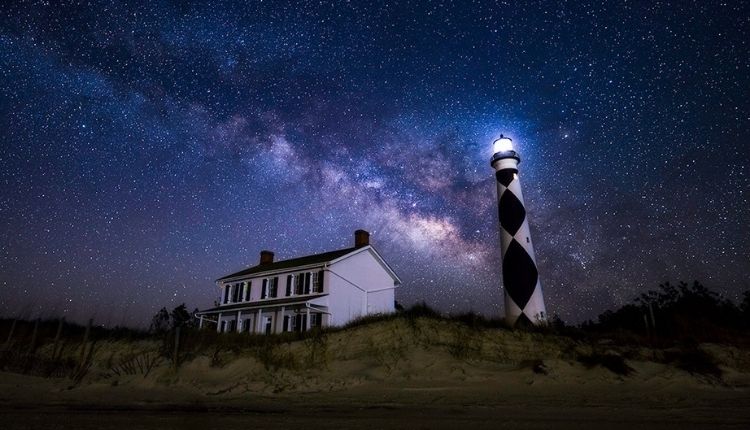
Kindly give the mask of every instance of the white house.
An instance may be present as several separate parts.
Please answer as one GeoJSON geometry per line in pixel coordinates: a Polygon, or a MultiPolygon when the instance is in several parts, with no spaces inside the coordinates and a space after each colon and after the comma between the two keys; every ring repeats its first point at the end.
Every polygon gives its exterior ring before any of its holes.
{"type": "Polygon", "coordinates": [[[216,281],[221,293],[220,306],[197,312],[201,327],[208,321],[216,321],[218,332],[276,333],[294,331],[304,331],[314,327],[339,326],[366,315],[389,313],[395,310],[394,290],[402,283],[399,278],[379,254],[369,243],[369,233],[363,230],[356,230],[354,247],[281,261],[273,262],[274,254],[269,251],[261,251],[259,264],[221,278],[216,281]]]}

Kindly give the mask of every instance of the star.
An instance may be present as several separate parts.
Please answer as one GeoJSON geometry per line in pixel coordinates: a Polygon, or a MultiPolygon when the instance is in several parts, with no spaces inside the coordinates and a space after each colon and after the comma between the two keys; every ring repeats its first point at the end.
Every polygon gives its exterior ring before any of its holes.
{"type": "Polygon", "coordinates": [[[50,316],[64,311],[70,320],[85,321],[94,314],[127,314],[111,320],[143,327],[160,307],[185,302],[189,308],[210,306],[219,294],[213,279],[254,263],[260,250],[271,247],[279,260],[351,246],[351,232],[359,227],[371,231],[373,243],[405,282],[396,299],[404,305],[424,302],[444,312],[476,311],[494,318],[503,312],[496,182],[489,164],[493,142],[501,133],[511,137],[521,157],[519,172],[548,312],[574,324],[620,305],[664,281],[696,280],[736,301],[747,287],[750,247],[745,228],[750,221],[747,112],[746,7],[739,2],[716,7],[700,2],[685,5],[575,4],[456,3],[433,7],[364,2],[355,7],[304,1],[184,6],[162,3],[95,4],[87,8],[53,3],[41,8],[22,2],[5,7],[0,32],[0,119],[3,131],[0,158],[0,262],[3,273],[0,310],[5,315],[50,316]]]}

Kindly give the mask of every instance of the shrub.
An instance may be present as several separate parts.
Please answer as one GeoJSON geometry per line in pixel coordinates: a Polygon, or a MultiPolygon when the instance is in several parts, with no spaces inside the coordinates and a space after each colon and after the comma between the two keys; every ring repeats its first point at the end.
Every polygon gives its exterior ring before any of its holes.
{"type": "Polygon", "coordinates": [[[266,370],[277,370],[283,368],[292,369],[297,367],[297,362],[294,355],[290,351],[282,349],[278,342],[271,340],[266,343],[261,343],[251,348],[250,351],[254,358],[261,362],[266,370]]]}
{"type": "Polygon", "coordinates": [[[702,375],[721,378],[722,372],[711,355],[696,347],[690,347],[685,349],[676,349],[664,351],[664,360],[665,362],[694,375],[702,375]]]}
{"type": "Polygon", "coordinates": [[[603,367],[620,376],[627,376],[634,372],[634,369],[627,365],[627,364],[622,356],[610,353],[601,353],[593,352],[595,353],[584,355],[578,355],[577,360],[589,369],[598,366],[603,367]]]}

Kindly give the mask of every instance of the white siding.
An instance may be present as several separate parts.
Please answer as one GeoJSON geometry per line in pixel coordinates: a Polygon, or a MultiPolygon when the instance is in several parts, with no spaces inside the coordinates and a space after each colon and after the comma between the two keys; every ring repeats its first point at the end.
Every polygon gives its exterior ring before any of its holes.
{"type": "Polygon", "coordinates": [[[372,292],[368,293],[367,312],[369,314],[387,313],[395,311],[395,304],[394,289],[389,289],[380,291],[372,292]]]}
{"type": "Polygon", "coordinates": [[[331,317],[329,321],[330,325],[343,325],[355,319],[370,314],[394,312],[394,281],[388,272],[377,260],[367,248],[359,252],[331,265],[326,274],[327,278],[325,282],[329,289],[328,304],[331,317]]]}
{"type": "MultiPolygon", "coordinates": [[[[325,296],[312,299],[311,303],[328,308],[328,314],[323,317],[323,325],[339,326],[366,315],[389,313],[394,311],[395,287],[393,274],[383,266],[373,250],[369,246],[356,251],[327,266],[324,274],[323,291],[325,296]]],[[[288,274],[301,275],[307,272],[316,273],[324,267],[315,266],[291,272],[243,279],[244,282],[252,282],[250,301],[244,301],[245,295],[241,297],[240,303],[258,303],[287,297],[286,292],[286,280],[288,274]],[[275,275],[279,278],[276,298],[260,299],[264,279],[272,279],[275,275]]],[[[254,332],[261,332],[264,328],[262,318],[259,325],[256,311],[252,311],[247,314],[243,313],[242,319],[252,318],[252,327],[254,332]]],[[[263,316],[274,315],[274,328],[280,327],[279,318],[281,314],[277,308],[273,307],[264,310],[263,316]]],[[[226,322],[236,319],[236,311],[226,310],[219,319],[226,322]]],[[[303,300],[308,294],[298,295],[294,293],[296,280],[292,285],[292,296],[303,300]]],[[[230,281],[226,283],[219,283],[222,292],[225,285],[232,285],[241,281],[230,281]]],[[[317,295],[311,289],[309,295],[317,295]]]]}

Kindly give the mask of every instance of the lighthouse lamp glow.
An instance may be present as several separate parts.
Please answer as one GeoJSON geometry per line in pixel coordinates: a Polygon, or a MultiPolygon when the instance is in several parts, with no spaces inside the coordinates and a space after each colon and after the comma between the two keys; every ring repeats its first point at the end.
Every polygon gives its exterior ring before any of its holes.
{"type": "Polygon", "coordinates": [[[512,140],[509,138],[502,135],[497,139],[493,143],[493,147],[494,153],[511,151],[515,150],[513,148],[512,140]]]}

